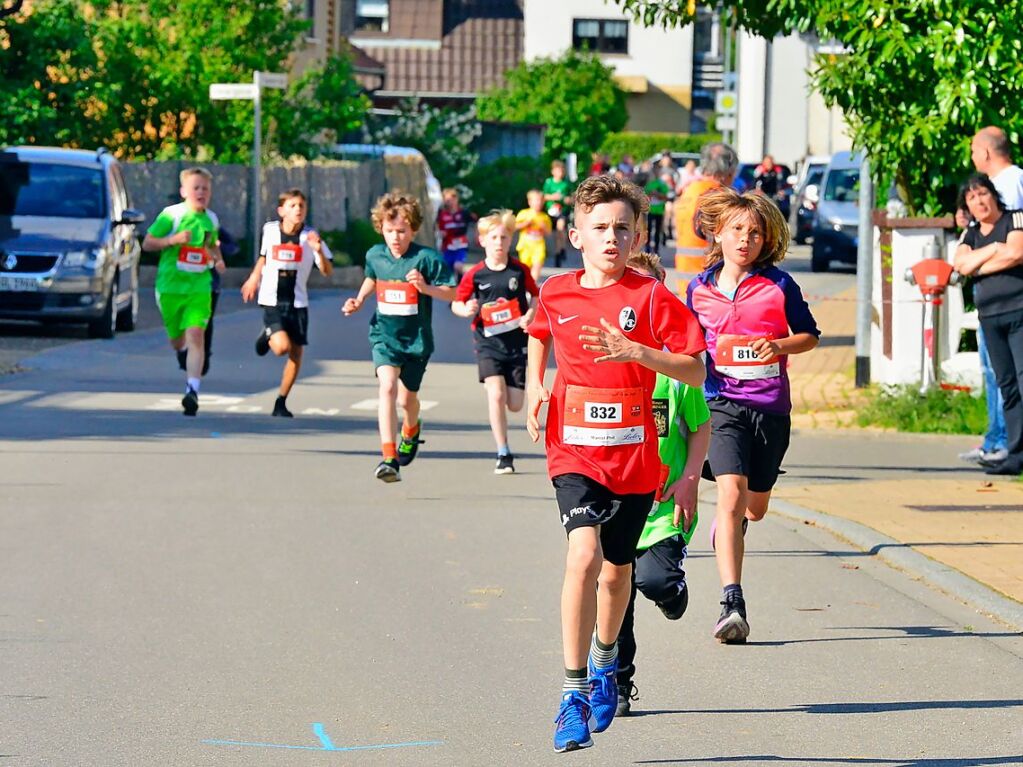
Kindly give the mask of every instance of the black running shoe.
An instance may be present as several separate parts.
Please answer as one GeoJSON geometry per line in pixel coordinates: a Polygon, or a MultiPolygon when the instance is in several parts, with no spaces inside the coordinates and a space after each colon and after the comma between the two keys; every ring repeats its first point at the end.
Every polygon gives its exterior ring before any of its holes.
{"type": "Polygon", "coordinates": [[[179,367],[182,371],[186,371],[187,367],[187,349],[176,350],[176,356],[179,367]]]}
{"type": "Polygon", "coordinates": [[[510,454],[506,455],[498,455],[496,463],[494,473],[498,475],[514,474],[514,456],[510,454]]]}
{"type": "Polygon", "coordinates": [[[287,409],[285,397],[278,396],[273,409],[272,416],[277,417],[281,417],[292,418],[293,416],[292,412],[287,409]]]}
{"type": "Polygon", "coordinates": [[[631,716],[631,702],[638,699],[638,689],[631,681],[624,683],[618,683],[618,701],[616,713],[616,717],[631,716]]]}
{"type": "Polygon", "coordinates": [[[419,444],[423,443],[422,436],[422,421],[418,421],[418,429],[416,435],[410,438],[406,437],[402,434],[397,450],[398,456],[397,460],[400,467],[405,467],[412,463],[417,454],[419,444]]]}
{"type": "Polygon", "coordinates": [[[687,586],[684,582],[682,588],[673,598],[664,603],[656,603],[657,606],[668,620],[679,620],[684,614],[687,608],[689,599],[687,586]]]}
{"type": "Polygon", "coordinates": [[[734,597],[721,602],[723,608],[719,619],[715,627],[714,636],[719,642],[726,644],[745,644],[751,629],[747,621],[744,599],[734,597]]]}
{"type": "Polygon", "coordinates": [[[255,341],[255,350],[258,356],[264,356],[270,351],[269,340],[271,333],[270,328],[264,328],[255,341]]]}
{"type": "Polygon", "coordinates": [[[378,464],[375,471],[375,477],[387,483],[391,483],[400,481],[399,465],[397,459],[385,459],[378,464]]]}
{"type": "Polygon", "coordinates": [[[184,415],[189,416],[195,416],[199,408],[199,401],[197,392],[193,389],[189,387],[181,401],[184,415]]]}

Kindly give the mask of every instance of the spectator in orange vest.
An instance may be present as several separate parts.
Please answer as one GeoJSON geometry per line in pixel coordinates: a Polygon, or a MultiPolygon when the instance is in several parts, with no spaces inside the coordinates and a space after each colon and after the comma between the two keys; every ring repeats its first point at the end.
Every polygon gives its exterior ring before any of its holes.
{"type": "Polygon", "coordinates": [[[676,269],[688,273],[697,273],[703,269],[703,258],[709,243],[696,228],[694,221],[699,197],[712,189],[731,186],[738,168],[738,158],[734,149],[725,143],[715,142],[704,145],[701,150],[701,176],[687,184],[675,204],[676,258],[676,269]]]}

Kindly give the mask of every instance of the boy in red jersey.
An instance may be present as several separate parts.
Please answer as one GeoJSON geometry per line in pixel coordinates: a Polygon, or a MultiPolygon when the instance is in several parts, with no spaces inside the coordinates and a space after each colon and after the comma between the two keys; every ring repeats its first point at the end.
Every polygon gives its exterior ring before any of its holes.
{"type": "Polygon", "coordinates": [[[647,211],[645,194],[632,183],[600,175],[583,181],[576,193],[576,223],[568,234],[573,245],[582,252],[584,269],[549,278],[540,290],[537,315],[528,329],[527,429],[535,442],[539,437],[539,410],[548,402],[545,442],[549,470],[569,542],[562,596],[562,620],[565,678],[554,738],[555,751],[567,751],[590,746],[590,716],[596,733],[610,726],[617,704],[617,637],[630,596],[632,562],[661,473],[657,434],[650,403],[657,372],[693,386],[702,386],[706,369],[698,356],[705,348],[700,327],[686,307],[657,280],[627,268],[639,217],[647,211]],[[552,390],[544,388],[544,375],[552,345],[556,354],[557,372],[552,390]]]}

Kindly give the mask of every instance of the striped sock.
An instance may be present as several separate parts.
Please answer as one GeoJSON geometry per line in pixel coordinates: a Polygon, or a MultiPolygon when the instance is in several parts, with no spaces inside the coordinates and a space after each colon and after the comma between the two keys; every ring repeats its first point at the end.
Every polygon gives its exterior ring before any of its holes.
{"type": "Polygon", "coordinates": [[[563,685],[563,693],[573,691],[579,692],[584,695],[588,696],[589,692],[588,678],[587,669],[569,669],[565,668],[565,677],[563,685]]]}
{"type": "Polygon", "coordinates": [[[590,654],[593,664],[596,668],[605,668],[611,665],[615,662],[618,656],[618,651],[617,640],[609,645],[602,643],[595,633],[591,643],[590,654]]]}

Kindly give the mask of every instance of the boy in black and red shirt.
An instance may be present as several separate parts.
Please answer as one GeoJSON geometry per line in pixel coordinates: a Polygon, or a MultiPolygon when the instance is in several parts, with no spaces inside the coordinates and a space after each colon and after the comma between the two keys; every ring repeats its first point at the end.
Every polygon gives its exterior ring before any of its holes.
{"type": "Polygon", "coordinates": [[[468,229],[470,221],[474,218],[473,214],[461,207],[458,191],[453,188],[445,188],[443,192],[443,205],[438,212],[436,224],[438,233],[442,238],[440,251],[445,261],[454,274],[461,276],[468,253],[468,229]]]}
{"type": "Polygon", "coordinates": [[[627,268],[638,219],[648,208],[645,194],[632,183],[603,175],[585,180],[576,191],[576,225],[568,232],[572,244],[582,252],[584,269],[549,278],[541,289],[536,316],[528,328],[527,429],[535,442],[539,437],[539,410],[548,402],[545,442],[549,470],[569,543],[561,601],[565,678],[554,738],[556,752],[590,746],[590,716],[596,733],[610,726],[617,704],[617,638],[631,592],[632,561],[662,473],[651,401],[657,372],[695,387],[702,386],[706,371],[699,355],[705,348],[702,332],[692,313],[660,281],[627,268]],[[552,389],[544,388],[544,375],[552,345],[556,354],[557,372],[552,389]]]}
{"type": "Polygon", "coordinates": [[[478,224],[479,240],[485,251],[485,259],[467,271],[460,282],[452,308],[455,314],[472,319],[480,382],[486,386],[490,423],[497,447],[495,474],[514,474],[514,460],[508,445],[506,410],[519,413],[524,403],[527,337],[524,329],[532,319],[539,290],[529,271],[518,260],[510,258],[511,241],[515,231],[515,216],[510,210],[501,210],[481,219],[478,224]]]}

